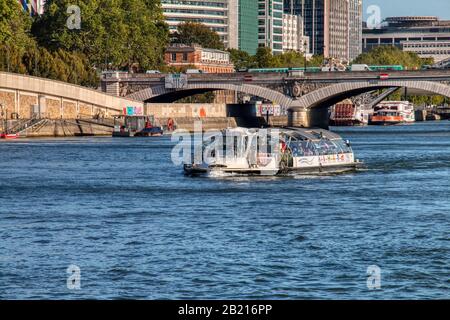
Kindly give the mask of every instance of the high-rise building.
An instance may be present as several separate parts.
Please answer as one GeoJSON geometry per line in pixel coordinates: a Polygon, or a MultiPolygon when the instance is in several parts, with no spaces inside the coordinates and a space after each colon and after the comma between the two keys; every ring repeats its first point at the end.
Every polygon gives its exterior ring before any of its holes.
{"type": "Polygon", "coordinates": [[[362,49],[360,44],[362,37],[362,0],[284,0],[284,10],[286,13],[300,15],[303,17],[304,29],[305,35],[310,38],[310,48],[312,53],[322,55],[329,58],[333,58],[351,60],[355,58],[360,54],[362,49]]]}
{"type": "Polygon", "coordinates": [[[256,54],[258,46],[258,0],[239,0],[238,17],[238,43],[239,49],[247,52],[252,55],[256,54]]]}
{"type": "Polygon", "coordinates": [[[309,53],[309,37],[304,36],[303,27],[303,18],[299,15],[285,14],[283,16],[283,51],[296,51],[300,52],[309,53]]]}
{"type": "Polygon", "coordinates": [[[274,54],[279,54],[283,52],[283,0],[258,0],[258,43],[260,47],[267,47],[271,49],[274,54]]]}
{"type": "Polygon", "coordinates": [[[349,60],[352,60],[358,56],[362,53],[362,46],[361,39],[362,41],[363,12],[362,0],[349,0],[349,30],[348,28],[349,34],[348,39],[349,60]]]}
{"type": "Polygon", "coordinates": [[[161,0],[162,8],[165,19],[169,26],[171,32],[175,32],[178,24],[185,22],[197,22],[205,25],[217,32],[227,48],[238,48],[238,0],[161,0]]]}
{"type": "Polygon", "coordinates": [[[178,24],[185,22],[197,22],[205,25],[217,32],[227,48],[238,48],[251,54],[255,54],[258,46],[258,0],[161,0],[163,12],[171,32],[175,32],[178,24]]]}

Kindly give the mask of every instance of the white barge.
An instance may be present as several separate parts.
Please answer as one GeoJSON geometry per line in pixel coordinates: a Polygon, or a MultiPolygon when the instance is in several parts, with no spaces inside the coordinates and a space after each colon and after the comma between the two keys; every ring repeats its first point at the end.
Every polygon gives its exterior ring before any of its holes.
{"type": "Polygon", "coordinates": [[[202,153],[202,159],[184,164],[184,173],[191,176],[202,175],[220,176],[225,175],[261,175],[265,176],[280,175],[292,173],[301,174],[326,174],[343,173],[355,170],[363,164],[354,158],[354,154],[349,142],[344,140],[338,135],[329,131],[320,129],[286,128],[254,129],[242,128],[234,128],[221,131],[221,135],[209,136],[203,140],[202,153]]]}

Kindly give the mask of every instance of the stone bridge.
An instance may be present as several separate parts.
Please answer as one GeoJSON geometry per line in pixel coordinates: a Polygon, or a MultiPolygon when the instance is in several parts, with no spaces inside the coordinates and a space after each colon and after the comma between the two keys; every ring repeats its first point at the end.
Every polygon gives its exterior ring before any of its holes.
{"type": "Polygon", "coordinates": [[[416,94],[434,94],[450,97],[450,70],[429,70],[425,71],[412,71],[390,72],[382,78],[378,72],[326,72],[301,76],[271,73],[263,74],[242,73],[224,74],[196,74],[186,75],[187,80],[179,89],[168,89],[165,83],[166,75],[121,74],[116,73],[102,79],[102,92],[62,82],[22,75],[0,72],[0,104],[10,119],[14,115],[20,118],[32,118],[33,109],[37,106],[46,113],[45,117],[52,119],[86,117],[101,113],[106,114],[117,114],[126,106],[144,107],[145,102],[171,102],[184,97],[199,93],[220,90],[232,90],[272,101],[288,108],[290,125],[327,127],[328,117],[327,111],[328,107],[346,98],[377,89],[404,87],[416,94]]]}
{"type": "Polygon", "coordinates": [[[41,116],[50,119],[73,119],[81,117],[91,117],[98,114],[111,115],[120,113],[123,108],[128,106],[139,107],[145,107],[143,102],[127,98],[112,96],[99,91],[63,82],[17,74],[0,72],[0,112],[9,119],[17,118],[24,119],[28,119],[32,118],[37,106],[40,111],[41,116]]]}
{"type": "Polygon", "coordinates": [[[420,71],[355,72],[331,72],[309,73],[305,75],[270,73],[197,74],[186,75],[187,81],[178,89],[167,88],[165,83],[166,75],[157,74],[148,75],[140,74],[112,73],[105,75],[102,80],[102,90],[111,94],[147,102],[172,102],[185,97],[200,93],[219,90],[231,90],[262,98],[287,107],[289,111],[289,121],[291,125],[314,126],[326,127],[328,119],[328,107],[344,99],[374,90],[388,88],[408,88],[409,92],[416,94],[432,94],[450,97],[450,70],[424,70],[420,71]]]}

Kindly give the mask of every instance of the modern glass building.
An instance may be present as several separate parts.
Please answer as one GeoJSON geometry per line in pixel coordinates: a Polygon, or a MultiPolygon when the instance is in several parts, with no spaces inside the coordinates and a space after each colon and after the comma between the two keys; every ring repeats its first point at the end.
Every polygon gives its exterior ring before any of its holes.
{"type": "Polygon", "coordinates": [[[352,60],[358,56],[362,50],[360,43],[362,38],[362,0],[284,0],[284,9],[285,13],[301,15],[303,18],[305,36],[310,37],[310,49],[313,54],[322,55],[333,58],[348,60],[352,60]]]}
{"type": "Polygon", "coordinates": [[[256,54],[258,46],[258,0],[239,0],[239,8],[238,21],[239,27],[238,36],[239,38],[238,43],[239,49],[247,52],[252,55],[256,54]]]}
{"type": "Polygon", "coordinates": [[[171,31],[175,32],[178,24],[185,22],[195,22],[202,23],[218,33],[227,48],[238,48],[251,54],[255,54],[258,46],[258,0],[162,0],[163,13],[171,31]]]}
{"type": "Polygon", "coordinates": [[[283,0],[258,0],[258,45],[261,47],[267,47],[271,49],[274,54],[281,54],[283,51],[283,0]]]}

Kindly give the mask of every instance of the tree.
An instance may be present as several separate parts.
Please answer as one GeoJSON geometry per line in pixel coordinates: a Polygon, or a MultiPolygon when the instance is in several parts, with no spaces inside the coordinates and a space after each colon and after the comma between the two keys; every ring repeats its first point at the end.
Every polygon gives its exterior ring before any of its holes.
{"type": "Polygon", "coordinates": [[[254,57],[257,68],[270,68],[281,67],[278,59],[273,56],[270,48],[266,47],[259,47],[254,57]]]}
{"type": "Polygon", "coordinates": [[[31,21],[30,17],[21,10],[20,6],[16,0],[0,0],[0,43],[4,44],[9,45],[23,46],[30,42],[30,40],[27,34],[29,31],[31,25],[31,21]]]}
{"type": "Polygon", "coordinates": [[[304,54],[296,51],[288,51],[284,53],[276,56],[274,57],[278,59],[278,64],[283,67],[291,68],[300,67],[304,67],[305,63],[305,58],[304,54]]]}
{"type": "Polygon", "coordinates": [[[44,48],[38,46],[35,40],[30,34],[32,19],[22,11],[17,1],[13,0],[0,0],[0,70],[37,76],[70,82],[76,84],[98,87],[98,80],[96,72],[89,64],[85,56],[81,54],[68,52],[60,49],[54,52],[51,52],[44,48]]]}
{"type": "Polygon", "coordinates": [[[186,22],[178,25],[174,40],[179,43],[187,45],[198,44],[205,48],[224,50],[224,45],[219,36],[218,33],[212,30],[208,27],[200,23],[192,22],[186,22]]]}
{"type": "MultiPolygon", "coordinates": [[[[270,49],[266,47],[259,47],[255,56],[250,56],[247,52],[235,49],[229,49],[231,61],[233,62],[237,70],[245,68],[300,68],[305,66],[305,57],[302,52],[290,51],[277,55],[273,55],[270,49]]],[[[321,66],[323,62],[323,56],[318,56],[314,55],[307,63],[307,67],[314,67],[321,66]]]]}
{"type": "Polygon", "coordinates": [[[363,53],[359,56],[352,62],[355,64],[380,65],[401,65],[408,69],[420,69],[422,65],[429,64],[433,64],[433,59],[423,59],[419,57],[416,53],[410,52],[406,52],[396,47],[392,46],[379,46],[366,53],[363,53]]]}
{"type": "Polygon", "coordinates": [[[229,49],[230,57],[231,62],[234,64],[236,70],[250,68],[252,68],[256,66],[255,58],[245,51],[244,51],[237,49],[229,49]]]}
{"type": "Polygon", "coordinates": [[[133,65],[142,70],[156,68],[163,63],[162,58],[164,50],[168,42],[168,28],[164,21],[159,0],[111,0],[107,1],[97,0],[52,0],[45,3],[45,13],[37,20],[32,29],[40,44],[53,51],[60,49],[84,54],[89,60],[92,66],[99,68],[118,68],[130,70],[133,65]],[[81,11],[81,29],[69,29],[66,24],[70,14],[67,13],[67,8],[72,5],[77,5],[81,11]]]}

